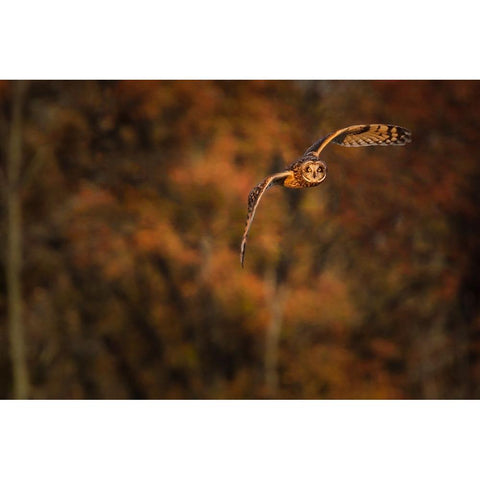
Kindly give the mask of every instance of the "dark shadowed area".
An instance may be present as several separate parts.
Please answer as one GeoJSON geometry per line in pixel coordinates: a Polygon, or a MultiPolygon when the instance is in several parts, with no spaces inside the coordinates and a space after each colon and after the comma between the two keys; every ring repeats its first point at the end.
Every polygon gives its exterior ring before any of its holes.
{"type": "Polygon", "coordinates": [[[480,127],[480,82],[472,81],[0,81],[0,231],[1,235],[0,320],[0,398],[50,398],[253,399],[480,398],[480,127]],[[412,130],[412,143],[402,147],[345,148],[330,144],[320,156],[328,165],[327,180],[317,188],[293,191],[275,186],[264,195],[250,232],[244,269],[240,267],[239,252],[249,191],[267,175],[278,171],[301,155],[317,139],[338,128],[363,123],[393,123],[412,130]]]}

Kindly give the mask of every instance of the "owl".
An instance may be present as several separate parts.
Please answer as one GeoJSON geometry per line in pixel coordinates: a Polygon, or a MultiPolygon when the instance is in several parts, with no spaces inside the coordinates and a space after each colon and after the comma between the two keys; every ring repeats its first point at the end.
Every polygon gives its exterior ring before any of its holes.
{"type": "Polygon", "coordinates": [[[248,198],[248,213],[240,251],[240,260],[243,268],[247,237],[259,202],[263,195],[271,186],[278,185],[294,189],[315,187],[319,185],[325,180],[327,173],[327,164],[319,158],[321,152],[330,142],[347,147],[404,145],[411,141],[411,132],[403,127],[386,124],[371,124],[350,126],[333,132],[319,140],[309,147],[301,157],[292,163],[282,172],[273,174],[267,177],[255,187],[251,191],[248,198]]]}

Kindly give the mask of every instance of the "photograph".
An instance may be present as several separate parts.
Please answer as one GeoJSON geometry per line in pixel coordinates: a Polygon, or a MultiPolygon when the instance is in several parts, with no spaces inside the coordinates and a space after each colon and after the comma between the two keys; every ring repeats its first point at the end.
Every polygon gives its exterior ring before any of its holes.
{"type": "Polygon", "coordinates": [[[412,400],[480,399],[480,177],[478,112],[480,108],[480,80],[247,80],[83,80],[0,80],[0,236],[2,243],[0,301],[0,399],[65,400],[412,400]]]}

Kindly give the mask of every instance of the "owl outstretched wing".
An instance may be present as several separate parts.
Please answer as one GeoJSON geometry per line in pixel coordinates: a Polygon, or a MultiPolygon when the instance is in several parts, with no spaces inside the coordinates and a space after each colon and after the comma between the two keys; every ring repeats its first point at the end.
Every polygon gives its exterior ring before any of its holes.
{"type": "Polygon", "coordinates": [[[340,145],[348,147],[379,146],[404,145],[411,141],[411,132],[403,127],[387,124],[370,124],[368,125],[360,125],[350,126],[336,131],[319,140],[307,149],[305,154],[313,152],[318,156],[323,149],[331,142],[340,145]]]}
{"type": "Polygon", "coordinates": [[[241,245],[240,258],[241,264],[243,268],[245,254],[246,244],[248,233],[254,218],[255,213],[261,198],[266,191],[272,186],[276,184],[281,183],[289,176],[293,175],[291,171],[280,172],[267,177],[255,187],[251,191],[248,198],[248,210],[246,223],[241,245]]]}

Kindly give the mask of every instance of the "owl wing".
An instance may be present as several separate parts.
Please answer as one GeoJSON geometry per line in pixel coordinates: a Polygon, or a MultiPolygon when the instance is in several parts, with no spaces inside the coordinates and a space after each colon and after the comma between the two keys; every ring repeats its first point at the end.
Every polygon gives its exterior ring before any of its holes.
{"type": "Polygon", "coordinates": [[[263,194],[272,186],[279,183],[284,183],[281,181],[294,174],[290,171],[286,171],[280,173],[271,175],[266,178],[255,187],[251,191],[248,198],[248,210],[245,228],[241,245],[240,260],[243,268],[245,254],[246,244],[248,233],[254,218],[257,207],[263,194]]]}
{"type": "Polygon", "coordinates": [[[360,125],[350,126],[336,131],[319,140],[307,149],[306,153],[314,152],[318,156],[323,149],[331,142],[340,145],[348,147],[376,146],[403,145],[411,141],[411,132],[403,127],[386,124],[370,124],[368,125],[360,125]]]}

